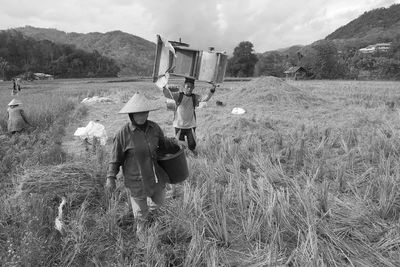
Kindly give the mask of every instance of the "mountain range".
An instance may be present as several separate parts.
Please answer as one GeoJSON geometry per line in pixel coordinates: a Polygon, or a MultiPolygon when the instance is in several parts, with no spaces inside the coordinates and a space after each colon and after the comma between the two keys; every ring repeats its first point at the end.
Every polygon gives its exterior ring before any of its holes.
{"type": "Polygon", "coordinates": [[[68,33],[56,29],[38,28],[30,26],[24,26],[26,27],[14,28],[24,35],[37,40],[48,40],[60,44],[65,44],[74,45],[76,48],[91,52],[95,50],[103,55],[114,59],[121,70],[119,74],[123,76],[127,75],[150,76],[152,73],[156,44],[137,36],[120,31],[113,31],[104,33],[94,32],[85,34],[72,32],[68,33]]]}
{"type": "MultiPolygon", "coordinates": [[[[67,44],[73,45],[77,48],[92,52],[93,50],[97,50],[100,54],[114,59],[121,70],[119,75],[131,75],[150,76],[152,72],[156,44],[137,36],[120,31],[113,31],[104,33],[94,32],[85,34],[79,33],[68,33],[55,29],[38,28],[29,26],[14,29],[25,35],[33,38],[37,40],[42,40],[46,39],[56,43],[67,44]]],[[[297,45],[282,49],[272,51],[268,51],[258,55],[261,63],[264,59],[266,65],[272,59],[275,64],[281,64],[281,68],[286,68],[286,65],[295,65],[299,63],[299,57],[311,51],[314,46],[322,42],[332,42],[339,51],[347,48],[355,50],[365,46],[379,42],[390,42],[400,35],[400,4],[396,4],[386,8],[381,8],[372,10],[364,13],[354,20],[336,30],[327,36],[322,40],[318,40],[311,44],[307,45],[297,45]]],[[[261,75],[265,74],[259,69],[258,74],[261,75]]]]}

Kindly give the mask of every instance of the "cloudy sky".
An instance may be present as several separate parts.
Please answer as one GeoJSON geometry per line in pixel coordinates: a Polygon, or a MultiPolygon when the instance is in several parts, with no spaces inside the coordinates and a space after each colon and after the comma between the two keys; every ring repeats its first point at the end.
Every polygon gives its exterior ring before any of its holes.
{"type": "Polygon", "coordinates": [[[0,29],[6,29],[28,25],[36,27],[55,28],[62,31],[83,33],[94,32],[104,32],[119,30],[136,35],[148,40],[155,42],[157,33],[170,40],[176,40],[180,38],[185,42],[200,48],[206,48],[213,45],[218,50],[224,50],[230,53],[242,41],[249,41],[253,43],[256,52],[263,52],[299,44],[305,45],[324,38],[339,27],[346,24],[365,12],[375,8],[386,7],[396,3],[400,3],[400,0],[320,0],[295,1],[291,0],[150,0],[65,0],[61,1],[47,0],[34,1],[30,0],[0,0],[0,29]]]}

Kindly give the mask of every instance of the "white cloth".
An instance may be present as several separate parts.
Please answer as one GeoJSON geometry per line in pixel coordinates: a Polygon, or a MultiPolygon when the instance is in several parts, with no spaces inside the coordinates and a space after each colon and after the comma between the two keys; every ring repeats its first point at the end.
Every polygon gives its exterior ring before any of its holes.
{"type": "Polygon", "coordinates": [[[103,125],[92,121],[90,121],[86,127],[80,127],[75,131],[74,136],[77,136],[83,139],[89,138],[87,139],[99,138],[100,142],[101,145],[105,145],[107,141],[107,136],[105,128],[103,125]]]}
{"type": "Polygon", "coordinates": [[[175,58],[176,57],[176,53],[174,48],[170,42],[165,38],[161,36],[160,37],[165,47],[169,49],[169,52],[170,50],[173,54],[175,58]]]}
{"type": "Polygon", "coordinates": [[[161,77],[155,82],[155,83],[158,88],[163,89],[168,83],[168,79],[165,75],[161,77]]]}

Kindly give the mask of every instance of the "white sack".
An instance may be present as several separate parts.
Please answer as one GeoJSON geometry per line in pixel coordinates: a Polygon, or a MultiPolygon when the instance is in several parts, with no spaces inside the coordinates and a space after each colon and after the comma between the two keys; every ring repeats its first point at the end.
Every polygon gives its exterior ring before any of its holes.
{"type": "Polygon", "coordinates": [[[74,136],[78,136],[82,139],[92,139],[96,137],[100,139],[100,143],[101,145],[105,145],[107,140],[107,136],[105,128],[103,125],[92,121],[90,121],[86,127],[80,127],[75,131],[74,136]]]}

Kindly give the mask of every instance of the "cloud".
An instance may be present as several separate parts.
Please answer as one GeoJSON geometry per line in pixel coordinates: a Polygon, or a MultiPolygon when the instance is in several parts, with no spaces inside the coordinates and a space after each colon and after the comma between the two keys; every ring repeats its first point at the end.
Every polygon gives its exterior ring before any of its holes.
{"type": "Polygon", "coordinates": [[[166,0],[162,1],[150,0],[75,0],[59,1],[43,0],[39,3],[28,0],[16,0],[3,3],[0,12],[0,24],[4,29],[29,25],[38,27],[55,28],[69,32],[73,31],[84,33],[97,31],[102,32],[119,30],[133,34],[154,42],[158,33],[171,40],[176,40],[180,38],[194,46],[205,49],[210,46],[214,46],[218,50],[224,50],[230,53],[242,41],[249,41],[253,43],[257,53],[298,44],[308,44],[320,39],[324,38],[335,30],[361,15],[366,11],[380,7],[387,7],[395,3],[399,4],[400,0],[313,0],[303,1],[281,0],[202,0],[166,0]]]}
{"type": "Polygon", "coordinates": [[[379,1],[373,0],[354,1],[342,0],[321,1],[317,0],[300,1],[284,0],[275,1],[265,0],[253,0],[245,1],[241,0],[197,1],[185,1],[181,3],[173,0],[165,0],[162,5],[156,4],[152,1],[143,1],[142,5],[153,13],[153,19],[156,26],[154,30],[171,38],[181,37],[190,43],[205,47],[212,45],[220,49],[232,51],[234,47],[242,41],[251,41],[258,52],[263,52],[269,49],[276,49],[297,44],[308,44],[325,37],[339,27],[344,25],[356,18],[366,11],[379,7],[388,6],[398,1],[383,0],[379,1]]]}

